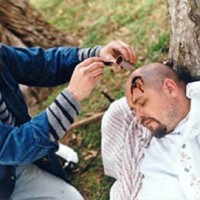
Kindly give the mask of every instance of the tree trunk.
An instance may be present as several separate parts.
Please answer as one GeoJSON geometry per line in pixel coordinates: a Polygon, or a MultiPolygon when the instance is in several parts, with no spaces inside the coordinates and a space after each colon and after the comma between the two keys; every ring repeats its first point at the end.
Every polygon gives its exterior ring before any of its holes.
{"type": "Polygon", "coordinates": [[[170,41],[169,60],[173,63],[174,67],[180,66],[184,66],[188,67],[193,75],[200,75],[200,0],[168,0],[168,8],[170,20],[171,32],[170,41]]]}
{"type": "MultiPolygon", "coordinates": [[[[28,0],[0,0],[0,42],[10,45],[23,47],[38,46],[45,48],[56,46],[61,46],[66,45],[67,46],[77,45],[77,39],[73,36],[69,34],[63,32],[48,23],[42,16],[35,7],[30,4],[28,0]]],[[[49,94],[54,89],[50,88],[48,89],[46,88],[44,89],[32,87],[21,87],[25,95],[27,102],[29,106],[34,107],[33,110],[38,109],[33,105],[39,105],[49,94]]]]}
{"type": "Polygon", "coordinates": [[[31,46],[40,46],[46,48],[54,46],[69,45],[73,45],[77,44],[75,38],[70,35],[62,32],[51,25],[45,20],[35,7],[34,7],[26,0],[0,0],[0,23],[4,31],[2,35],[2,42],[4,42],[11,45],[20,46],[22,45],[30,47],[31,46]]]}

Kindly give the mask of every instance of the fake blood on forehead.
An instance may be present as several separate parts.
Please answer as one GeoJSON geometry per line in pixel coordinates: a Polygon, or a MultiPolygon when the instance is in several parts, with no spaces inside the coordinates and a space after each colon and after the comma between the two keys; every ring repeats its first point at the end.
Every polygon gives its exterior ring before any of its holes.
{"type": "Polygon", "coordinates": [[[142,85],[144,82],[141,76],[137,76],[133,77],[133,78],[131,82],[131,86],[130,90],[132,91],[130,91],[133,96],[133,89],[135,88],[139,89],[143,94],[144,92],[144,91],[142,87],[142,85]],[[140,81],[141,81],[141,83],[137,82],[140,81]]]}

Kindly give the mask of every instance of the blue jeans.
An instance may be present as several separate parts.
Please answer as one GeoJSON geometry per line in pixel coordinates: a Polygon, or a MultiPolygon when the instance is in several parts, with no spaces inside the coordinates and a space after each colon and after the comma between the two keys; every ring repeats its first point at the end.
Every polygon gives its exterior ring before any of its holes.
{"type": "Polygon", "coordinates": [[[77,189],[76,189],[72,186],[61,179],[41,169],[35,165],[31,164],[27,165],[22,165],[18,167],[17,166],[17,170],[16,177],[17,177],[16,184],[15,188],[11,196],[11,200],[84,200],[84,199],[77,189]]]}

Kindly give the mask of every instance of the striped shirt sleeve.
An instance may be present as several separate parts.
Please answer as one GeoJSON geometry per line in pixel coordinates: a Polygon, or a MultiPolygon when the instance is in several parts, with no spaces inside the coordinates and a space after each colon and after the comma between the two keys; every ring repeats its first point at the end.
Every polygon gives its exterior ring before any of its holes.
{"type": "Polygon", "coordinates": [[[82,61],[88,58],[93,57],[98,57],[99,55],[100,49],[101,51],[102,46],[98,45],[97,46],[89,48],[80,48],[78,51],[78,57],[79,61],[82,61]]]}
{"type": "Polygon", "coordinates": [[[80,113],[80,105],[79,103],[71,93],[66,89],[64,89],[57,97],[54,101],[46,110],[47,115],[49,123],[50,123],[51,130],[50,137],[51,141],[53,141],[58,140],[58,139],[63,137],[66,132],[74,121],[75,117],[80,113]]]}

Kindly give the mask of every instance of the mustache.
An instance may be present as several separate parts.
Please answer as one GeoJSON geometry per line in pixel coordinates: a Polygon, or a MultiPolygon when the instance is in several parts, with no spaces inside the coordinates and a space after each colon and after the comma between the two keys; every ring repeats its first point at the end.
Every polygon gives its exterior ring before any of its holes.
{"type": "Polygon", "coordinates": [[[159,121],[156,119],[152,117],[143,117],[140,122],[141,123],[144,125],[146,121],[153,121],[157,123],[157,124],[161,124],[160,121],[159,121]]]}

